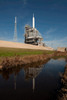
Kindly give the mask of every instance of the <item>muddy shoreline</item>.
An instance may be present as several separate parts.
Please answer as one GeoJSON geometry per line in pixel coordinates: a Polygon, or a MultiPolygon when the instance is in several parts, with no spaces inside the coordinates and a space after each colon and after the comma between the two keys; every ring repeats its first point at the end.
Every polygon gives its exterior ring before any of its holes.
{"type": "Polygon", "coordinates": [[[52,55],[48,56],[49,55],[33,55],[35,56],[31,56],[25,57],[27,56],[23,57],[18,56],[14,57],[9,57],[3,58],[1,63],[0,66],[1,66],[0,70],[5,70],[9,69],[20,66],[24,66],[30,64],[39,63],[41,63],[39,62],[44,63],[52,57],[52,55]]]}
{"type": "MultiPolygon", "coordinates": [[[[8,80],[10,75],[10,74],[14,73],[15,75],[19,73],[19,72],[23,67],[25,69],[29,67],[33,67],[38,68],[36,67],[41,67],[41,65],[46,64],[51,58],[55,59],[60,58],[65,58],[65,59],[67,63],[67,52],[61,53],[63,52],[56,52],[52,54],[35,55],[31,56],[27,56],[21,57],[22,56],[10,57],[2,58],[1,61],[0,66],[2,66],[0,70],[0,74],[2,75],[4,79],[8,80]]],[[[61,86],[62,86],[60,90],[58,92],[56,96],[57,99],[55,100],[67,100],[67,66],[66,64],[64,72],[61,76],[61,86]]]]}
{"type": "Polygon", "coordinates": [[[0,70],[2,70],[16,67],[25,65],[39,62],[45,62],[50,59],[52,58],[57,59],[55,58],[65,57],[67,61],[67,52],[55,52],[51,54],[49,54],[35,55],[28,56],[20,57],[22,56],[8,57],[0,58],[1,59],[0,64],[0,70]]]}
{"type": "Polygon", "coordinates": [[[67,64],[65,67],[65,70],[61,77],[61,82],[62,86],[60,90],[59,89],[58,98],[57,100],[67,100],[67,64]]]}

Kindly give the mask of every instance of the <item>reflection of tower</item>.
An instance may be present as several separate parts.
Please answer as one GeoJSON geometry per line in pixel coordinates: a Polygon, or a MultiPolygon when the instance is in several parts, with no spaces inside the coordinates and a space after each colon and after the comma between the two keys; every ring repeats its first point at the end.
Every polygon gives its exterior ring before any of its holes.
{"type": "Polygon", "coordinates": [[[16,91],[16,75],[14,75],[14,88],[16,91]]]}
{"type": "Polygon", "coordinates": [[[33,78],[33,93],[35,89],[35,78],[33,78]]]}
{"type": "Polygon", "coordinates": [[[43,65],[40,66],[35,68],[36,67],[32,67],[26,68],[24,69],[25,73],[25,79],[28,80],[31,78],[32,80],[32,88],[34,93],[35,87],[35,79],[42,70],[43,69],[43,65]]]}
{"type": "Polygon", "coordinates": [[[14,36],[14,41],[17,42],[17,17],[15,17],[15,25],[14,36]]]}
{"type": "Polygon", "coordinates": [[[33,28],[35,28],[35,18],[33,13],[33,28]]]}

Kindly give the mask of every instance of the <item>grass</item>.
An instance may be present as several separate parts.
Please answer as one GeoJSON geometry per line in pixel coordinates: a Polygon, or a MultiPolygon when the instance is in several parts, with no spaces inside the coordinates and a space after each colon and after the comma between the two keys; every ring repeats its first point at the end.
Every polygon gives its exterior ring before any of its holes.
{"type": "Polygon", "coordinates": [[[66,56],[54,56],[53,59],[64,58],[66,58],[66,56]]]}
{"type": "Polygon", "coordinates": [[[47,54],[51,54],[55,52],[54,51],[50,51],[42,50],[34,50],[28,49],[14,48],[6,48],[0,47],[0,57],[6,57],[17,56],[18,55],[19,56],[32,55],[47,54]]]}

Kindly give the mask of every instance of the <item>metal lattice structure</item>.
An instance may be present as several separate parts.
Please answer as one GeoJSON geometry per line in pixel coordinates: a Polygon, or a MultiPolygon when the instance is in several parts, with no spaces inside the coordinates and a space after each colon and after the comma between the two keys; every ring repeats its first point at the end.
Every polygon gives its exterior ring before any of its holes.
{"type": "Polygon", "coordinates": [[[24,37],[25,35],[25,42],[24,40],[25,43],[37,45],[42,44],[42,41],[43,39],[41,35],[37,29],[35,28],[33,28],[28,25],[26,25],[25,28],[25,32],[24,37]]]}
{"type": "Polygon", "coordinates": [[[15,17],[15,24],[14,35],[14,42],[17,42],[17,17],[15,17]]]}
{"type": "Polygon", "coordinates": [[[35,27],[35,19],[33,14],[33,18],[32,27],[31,27],[28,25],[25,26],[25,32],[24,37],[25,35],[25,41],[24,42],[28,44],[39,45],[44,45],[42,41],[43,39],[43,38],[39,32],[35,27]]]}

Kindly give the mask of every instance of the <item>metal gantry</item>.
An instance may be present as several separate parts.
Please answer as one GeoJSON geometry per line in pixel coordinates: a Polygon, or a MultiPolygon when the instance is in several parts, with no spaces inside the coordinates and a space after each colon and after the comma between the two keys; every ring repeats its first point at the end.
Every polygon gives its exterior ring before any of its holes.
{"type": "Polygon", "coordinates": [[[17,42],[17,17],[15,17],[15,24],[14,35],[14,42],[17,42]]]}

